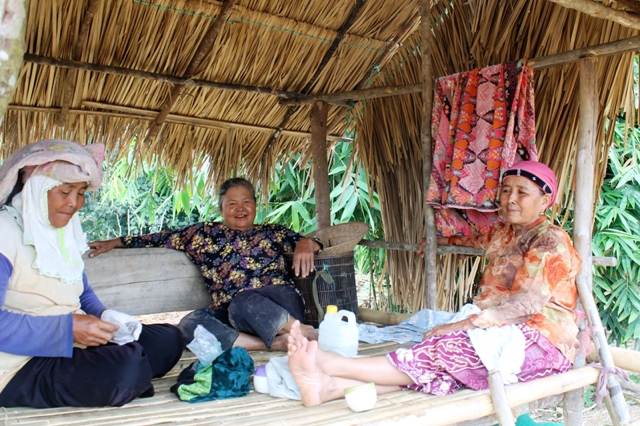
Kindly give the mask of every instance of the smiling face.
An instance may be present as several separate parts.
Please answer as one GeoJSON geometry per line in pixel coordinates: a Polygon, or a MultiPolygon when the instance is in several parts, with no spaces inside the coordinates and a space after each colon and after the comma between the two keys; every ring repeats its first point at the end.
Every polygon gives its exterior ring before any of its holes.
{"type": "Polygon", "coordinates": [[[64,183],[49,190],[47,195],[48,201],[48,215],[51,226],[55,228],[61,228],[66,226],[76,212],[81,209],[85,201],[85,192],[88,185],[85,181],[78,183],[64,183]]]}
{"type": "Polygon", "coordinates": [[[550,195],[544,194],[540,188],[529,179],[521,176],[509,176],[504,179],[500,195],[501,211],[506,221],[511,224],[514,229],[518,230],[530,224],[540,217],[540,214],[545,211],[550,201],[550,195]]]}
{"type": "Polygon", "coordinates": [[[221,209],[224,222],[230,228],[235,230],[246,231],[253,228],[256,214],[256,203],[249,188],[238,185],[229,188],[221,199],[221,209]]]}

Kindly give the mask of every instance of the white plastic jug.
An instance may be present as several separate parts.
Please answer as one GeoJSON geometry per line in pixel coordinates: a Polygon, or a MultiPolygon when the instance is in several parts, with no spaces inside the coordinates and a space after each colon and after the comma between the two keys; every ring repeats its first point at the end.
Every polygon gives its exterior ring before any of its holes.
{"type": "Polygon", "coordinates": [[[356,356],[358,352],[358,329],[355,314],[347,310],[343,310],[337,311],[336,305],[329,305],[323,320],[320,324],[318,341],[320,349],[336,353],[343,356],[352,357],[356,356]]]}

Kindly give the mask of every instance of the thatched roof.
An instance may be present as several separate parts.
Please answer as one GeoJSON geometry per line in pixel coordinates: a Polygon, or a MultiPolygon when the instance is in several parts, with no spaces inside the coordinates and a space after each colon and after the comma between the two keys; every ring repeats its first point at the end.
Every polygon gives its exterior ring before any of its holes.
{"type": "MultiPolygon", "coordinates": [[[[127,146],[134,137],[141,157],[153,155],[186,174],[196,162],[210,160],[216,182],[238,170],[256,180],[267,181],[275,163],[309,147],[310,106],[288,107],[279,104],[280,99],[291,94],[323,94],[379,86],[412,84],[421,82],[417,0],[345,0],[321,1],[268,0],[236,1],[213,43],[187,85],[168,110],[156,137],[144,138],[172,92],[172,83],[150,78],[150,73],[162,74],[165,79],[184,77],[194,66],[194,55],[206,33],[210,33],[226,3],[209,0],[30,0],[26,33],[28,55],[2,126],[0,152],[3,156],[36,139],[58,137],[86,143],[90,140],[105,142],[113,152],[127,146]],[[96,64],[120,68],[117,74],[84,70],[74,71],[42,63],[53,60],[78,60],[86,68],[96,64]],[[227,90],[211,87],[211,82],[232,85],[227,90]],[[58,124],[61,109],[69,110],[58,124]],[[65,101],[65,87],[69,87],[69,102],[65,101]],[[137,70],[148,74],[134,76],[137,70]]],[[[444,0],[432,2],[433,62],[435,77],[509,60],[542,56],[636,36],[639,32],[607,20],[594,18],[546,0],[444,0]]],[[[329,113],[331,140],[343,138],[347,127],[355,130],[358,153],[382,198],[387,240],[416,241],[423,234],[421,145],[419,140],[420,94],[414,94],[359,102],[350,106],[332,106],[329,113]]],[[[577,66],[572,64],[536,72],[536,105],[540,159],[550,164],[565,182],[573,177],[571,157],[575,152],[578,127],[577,66]]],[[[597,158],[600,176],[606,165],[602,161],[613,133],[604,133],[606,120],[615,117],[621,107],[633,107],[632,54],[609,56],[598,61],[600,98],[599,141],[597,158]]],[[[422,270],[415,256],[396,252],[391,267],[392,277],[406,283],[422,283],[422,270]]],[[[418,308],[424,290],[404,284],[401,299],[404,303],[414,299],[418,308]]],[[[616,6],[607,0],[598,6],[616,6]]]]}

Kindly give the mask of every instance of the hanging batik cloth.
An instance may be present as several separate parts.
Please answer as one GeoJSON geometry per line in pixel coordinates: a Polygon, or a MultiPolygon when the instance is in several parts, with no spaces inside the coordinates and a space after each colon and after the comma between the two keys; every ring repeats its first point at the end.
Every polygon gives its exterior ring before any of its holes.
{"type": "Polygon", "coordinates": [[[436,207],[436,225],[440,236],[469,235],[487,232],[498,218],[496,211],[502,172],[519,160],[537,160],[535,141],[535,114],[532,70],[525,65],[511,62],[442,77],[436,80],[432,115],[433,165],[426,202],[436,207]]]}

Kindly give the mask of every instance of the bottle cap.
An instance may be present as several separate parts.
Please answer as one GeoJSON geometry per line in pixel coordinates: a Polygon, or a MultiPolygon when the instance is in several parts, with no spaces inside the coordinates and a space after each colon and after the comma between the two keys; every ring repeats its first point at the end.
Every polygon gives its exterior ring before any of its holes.
{"type": "Polygon", "coordinates": [[[329,314],[334,314],[338,312],[338,309],[336,305],[328,305],[326,308],[326,313],[329,314]]]}

